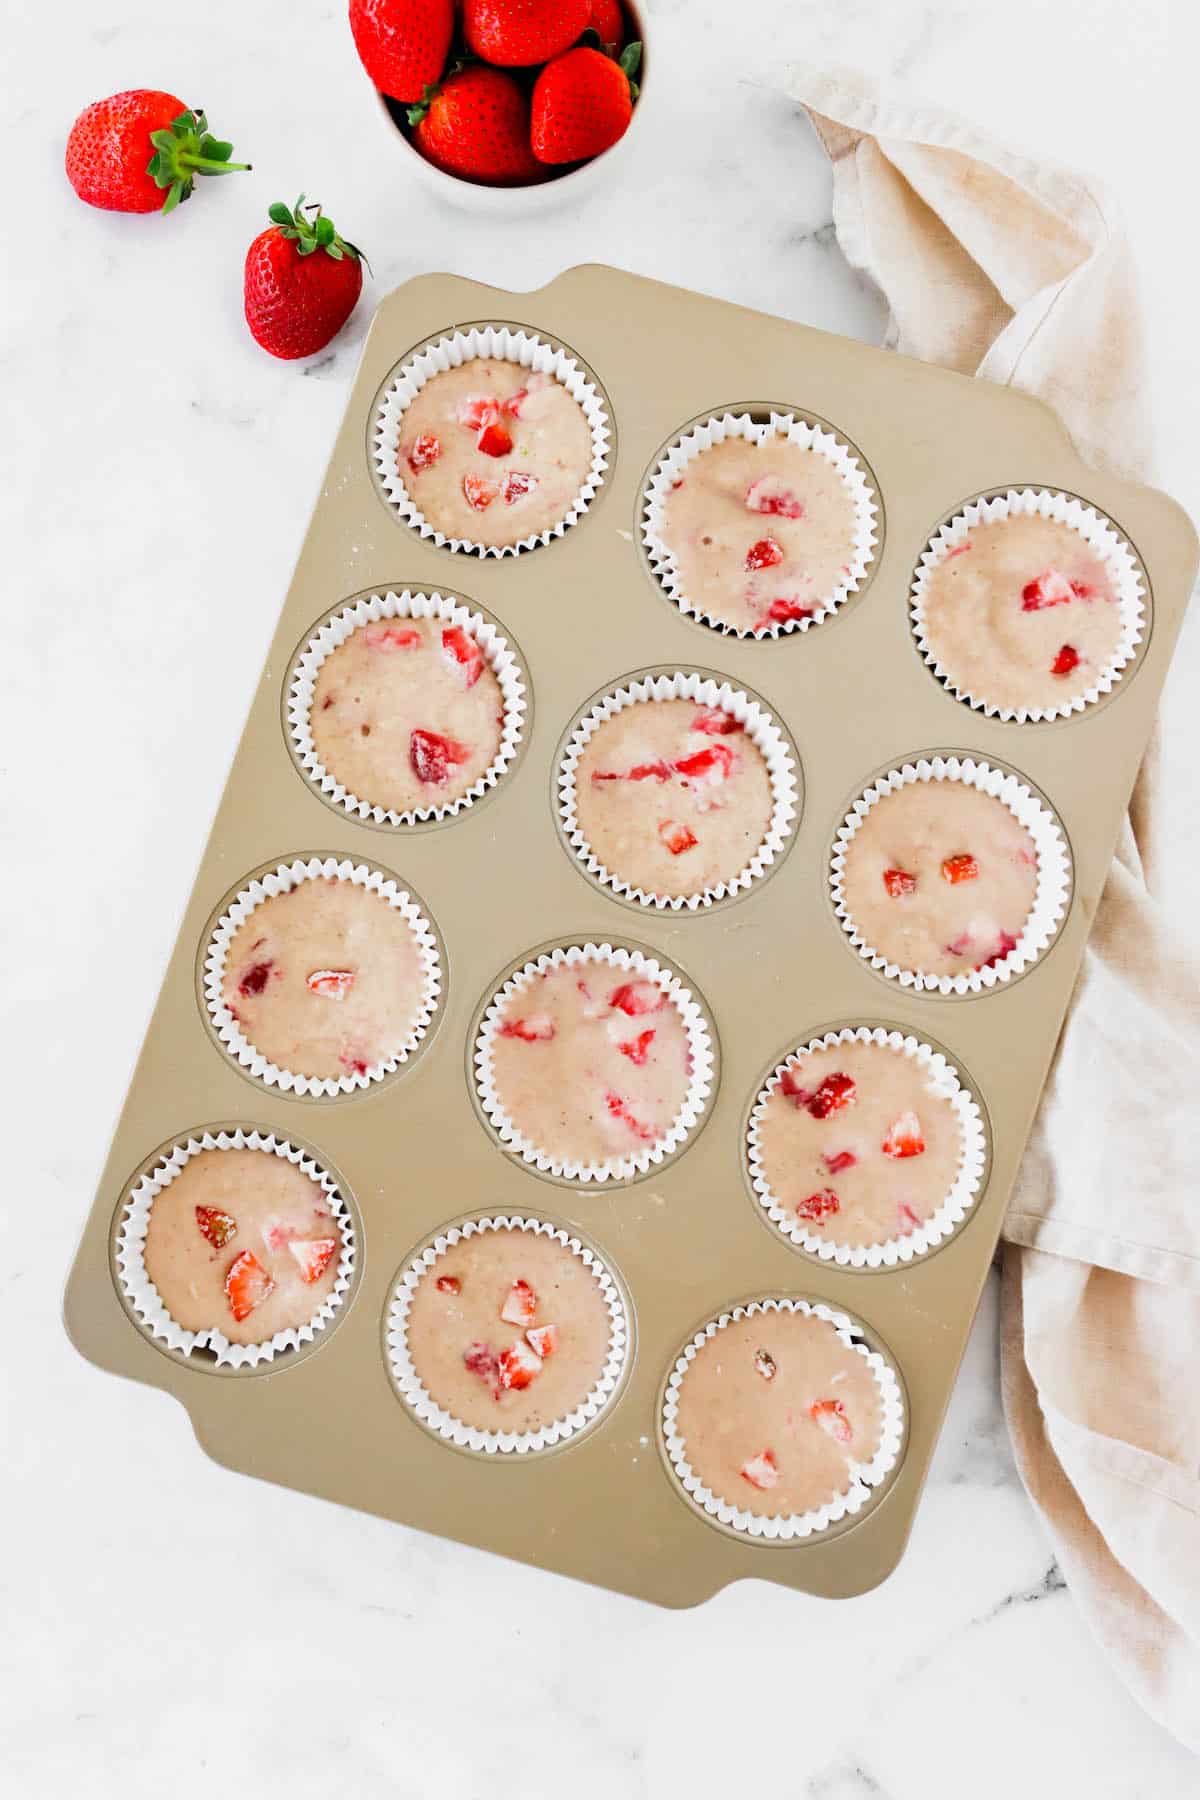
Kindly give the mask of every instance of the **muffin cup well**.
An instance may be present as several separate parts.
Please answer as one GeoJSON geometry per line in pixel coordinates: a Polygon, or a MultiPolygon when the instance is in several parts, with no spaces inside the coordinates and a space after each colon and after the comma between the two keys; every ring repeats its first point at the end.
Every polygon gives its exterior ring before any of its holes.
{"type": "Polygon", "coordinates": [[[438,941],[418,902],[392,878],[369,866],[331,857],[312,857],[284,863],[249,880],[225,907],[211,932],[204,957],[203,996],[210,1023],[223,1048],[250,1074],[268,1086],[299,1095],[330,1098],[363,1090],[396,1070],[411,1057],[429,1029],[440,1002],[443,979],[438,941]],[[304,881],[318,879],[346,880],[375,893],[401,914],[413,931],[422,970],[422,993],[417,1018],[400,1048],[387,1059],[338,1078],[311,1076],[279,1067],[260,1053],[242,1032],[224,1000],[222,991],[228,950],[236,930],[262,901],[291,891],[304,881]]]}
{"type": "Polygon", "coordinates": [[[305,776],[320,793],[351,816],[364,822],[399,827],[455,817],[497,785],[516,757],[523,734],[528,701],[522,669],[513,650],[499,629],[466,604],[446,595],[406,590],[398,594],[390,590],[358,598],[325,619],[309,638],[295,660],[288,683],[287,712],[289,736],[296,760],[305,776]],[[477,642],[499,686],[504,707],[500,745],[490,766],[465,794],[445,804],[402,810],[388,809],[350,792],[322,765],[311,731],[311,709],[316,681],[325,659],[363,626],[395,618],[438,621],[462,628],[477,642]]]}
{"type": "Polygon", "coordinates": [[[1111,692],[1136,654],[1145,629],[1146,603],[1143,579],[1134,552],[1109,519],[1075,496],[1054,490],[1013,490],[970,502],[939,528],[922,553],[912,582],[910,613],[913,632],[924,661],[945,688],[957,699],[988,716],[1016,723],[1043,722],[1079,714],[1111,692]],[[1092,687],[1055,707],[1012,708],[998,705],[960,685],[937,659],[926,635],[925,606],[929,583],[934,571],[953,555],[977,526],[1006,519],[1033,516],[1054,520],[1075,530],[1103,562],[1117,594],[1122,632],[1112,657],[1092,687]]]}
{"type": "Polygon", "coordinates": [[[414,1256],[394,1285],[388,1307],[385,1332],[389,1370],[398,1395],[420,1423],[450,1444],[491,1455],[525,1454],[559,1446],[591,1424],[613,1401],[624,1377],[631,1354],[631,1328],[620,1287],[599,1255],[579,1238],[546,1221],[514,1215],[478,1217],[443,1229],[424,1250],[414,1256]],[[583,1262],[600,1285],[610,1318],[609,1348],[601,1376],[586,1397],[572,1412],[530,1433],[488,1431],[467,1425],[440,1406],[423,1386],[408,1349],[407,1330],[413,1297],[420,1280],[453,1246],[484,1231],[516,1230],[548,1236],[562,1244],[583,1262]]]}
{"type": "Polygon", "coordinates": [[[608,466],[612,431],[606,404],[594,382],[570,354],[526,330],[486,324],[451,333],[423,347],[399,368],[379,399],[371,430],[372,459],[378,483],[387,504],[401,520],[440,547],[486,557],[513,555],[550,543],[583,516],[599,489],[608,466]],[[591,433],[591,462],[581,488],[564,517],[554,526],[511,545],[498,546],[445,536],[426,519],[405,486],[397,461],[404,413],[432,376],[483,358],[510,362],[557,379],[582,409],[591,433]]]}
{"type": "Polygon", "coordinates": [[[622,897],[659,910],[695,910],[744,891],[764,874],[782,853],[793,830],[798,812],[798,775],[791,746],[773,717],[761,704],[730,683],[690,672],[641,678],[617,688],[589,708],[570,735],[557,776],[560,826],[566,841],[590,877],[622,897]],[[579,760],[598,727],[628,706],[646,702],[686,699],[727,711],[737,718],[766,763],[772,791],[772,812],[763,842],[743,870],[730,880],[689,895],[673,896],[647,892],[609,871],[593,853],[576,815],[576,785],[579,760]]]}
{"type": "Polygon", "coordinates": [[[789,411],[772,411],[767,420],[756,420],[751,414],[727,412],[709,417],[674,440],[661,455],[646,486],[642,502],[641,532],[649,563],[659,583],[681,611],[718,632],[754,641],[769,641],[795,631],[805,632],[832,615],[850,596],[864,585],[878,552],[879,505],[874,484],[856,450],[827,428],[789,411]],[[845,574],[809,617],[772,624],[761,630],[736,626],[712,617],[685,593],[673,554],[662,535],[667,496],[694,456],[734,436],[761,444],[777,436],[825,457],[838,472],[849,493],[854,509],[854,542],[845,574]]]}
{"type": "Polygon", "coordinates": [[[1044,803],[1012,773],[969,758],[935,756],[902,765],[873,782],[856,801],[837,831],[830,867],[831,894],[836,915],[849,940],[863,960],[890,979],[919,991],[961,995],[991,990],[1036,964],[1059,931],[1070,901],[1072,884],[1072,860],[1062,826],[1044,803]],[[1033,838],[1038,862],[1037,882],[1031,910],[1014,949],[988,966],[952,975],[939,975],[902,968],[884,957],[859,932],[844,900],[843,876],[848,849],[865,816],[883,797],[913,782],[962,781],[1003,802],[1033,838]]]}
{"type": "Polygon", "coordinates": [[[784,1058],[764,1083],[751,1111],[747,1139],[747,1160],[752,1187],[767,1217],[796,1247],[839,1266],[857,1268],[889,1268],[915,1260],[945,1240],[962,1223],[980,1195],[988,1165],[987,1138],[980,1105],[960,1081],[958,1072],[944,1055],[916,1037],[880,1027],[859,1026],[830,1031],[807,1042],[784,1058]],[[759,1133],[766,1105],[778,1088],[784,1071],[796,1066],[801,1055],[830,1049],[839,1044],[873,1044],[905,1056],[918,1065],[939,1096],[949,1101],[957,1118],[961,1136],[959,1165],[951,1188],[930,1218],[906,1235],[866,1245],[847,1245],[811,1230],[807,1222],[786,1209],[773,1193],[763,1166],[759,1133]]]}
{"type": "Polygon", "coordinates": [[[201,1131],[180,1140],[131,1186],[119,1220],[115,1267],[118,1285],[144,1332],[171,1350],[188,1357],[200,1349],[210,1352],[218,1366],[237,1370],[270,1362],[283,1352],[313,1341],[329,1325],[343,1304],[354,1277],[357,1248],[354,1224],[334,1178],[300,1149],[272,1134],[238,1128],[232,1131],[201,1131]],[[147,1272],[144,1260],[144,1246],[154,1200],[199,1152],[247,1149],[278,1156],[292,1163],[321,1187],[342,1238],[335,1286],[308,1323],[281,1331],[262,1343],[250,1345],[233,1344],[215,1327],[197,1331],[186,1330],[171,1317],[147,1272]]]}
{"type": "Polygon", "coordinates": [[[672,1366],[664,1389],[660,1427],[663,1445],[673,1474],[689,1501],[708,1518],[759,1541],[785,1543],[813,1538],[838,1522],[861,1511],[898,1465],[904,1440],[905,1405],[899,1380],[890,1361],[879,1351],[871,1348],[853,1319],[820,1303],[782,1297],[766,1297],[734,1306],[706,1323],[686,1344],[672,1366]],[[707,1342],[732,1322],[767,1312],[797,1313],[823,1320],[835,1330],[846,1348],[862,1356],[878,1386],[881,1412],[880,1443],[868,1463],[849,1462],[851,1480],[847,1491],[807,1513],[774,1517],[755,1514],[715,1495],[694,1472],[686,1458],[686,1445],[676,1429],[681,1386],[696,1355],[707,1342]]]}
{"type": "Polygon", "coordinates": [[[477,1033],[473,1057],[477,1095],[484,1114],[505,1148],[518,1154],[541,1173],[574,1183],[618,1182],[642,1175],[681,1148],[699,1127],[712,1094],[715,1056],[706,1014],[697,999],[672,970],[638,950],[605,944],[587,943],[556,948],[531,960],[504,981],[485,1008],[477,1033]],[[493,1044],[502,1013],[512,997],[550,969],[593,967],[599,965],[656,982],[679,1011],[687,1035],[691,1064],[687,1093],[676,1117],[663,1137],[641,1151],[591,1163],[553,1157],[523,1135],[506,1113],[494,1086],[493,1044]]]}

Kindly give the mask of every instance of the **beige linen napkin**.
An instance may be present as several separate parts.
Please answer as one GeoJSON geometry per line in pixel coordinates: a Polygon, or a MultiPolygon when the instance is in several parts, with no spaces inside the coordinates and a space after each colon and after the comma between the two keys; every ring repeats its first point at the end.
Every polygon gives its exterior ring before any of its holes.
{"type": "MultiPolygon", "coordinates": [[[[1046,1521],[1071,1592],[1120,1674],[1146,1709],[1192,1748],[1200,1750],[1200,1202],[1194,1173],[1200,1166],[1200,964],[1171,933],[1151,890],[1158,762],[1152,750],[1142,770],[1005,1228],[1001,1385],[1021,1475],[1046,1521]]],[[[833,165],[835,228],[848,260],[875,281],[891,307],[887,347],[1038,394],[1058,409],[1083,453],[1096,463],[1144,476],[1149,452],[1141,330],[1130,258],[1108,198],[1097,185],[1062,169],[1041,167],[984,139],[967,124],[937,110],[889,102],[859,78],[791,69],[786,91],[805,106],[833,165]]]]}

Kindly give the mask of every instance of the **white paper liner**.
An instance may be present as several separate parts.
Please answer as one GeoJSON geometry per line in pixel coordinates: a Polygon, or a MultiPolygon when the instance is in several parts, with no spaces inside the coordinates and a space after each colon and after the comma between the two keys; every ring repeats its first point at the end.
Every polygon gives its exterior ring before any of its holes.
{"type": "Polygon", "coordinates": [[[709,1101],[713,1083],[714,1056],[709,1028],[701,1005],[674,972],[639,951],[605,944],[589,943],[558,948],[538,956],[506,980],[490,1002],[480,1025],[473,1057],[477,1089],[484,1112],[504,1145],[543,1173],[572,1181],[600,1183],[625,1180],[644,1173],[677,1150],[697,1127],[709,1101]],[[541,974],[553,968],[598,965],[654,981],[677,1008],[685,1027],[692,1069],[685,1098],[671,1126],[658,1141],[636,1152],[589,1163],[554,1158],[528,1139],[509,1118],[495,1091],[493,1065],[494,1036],[500,1017],[511,998],[541,974]]]}
{"type": "Polygon", "coordinates": [[[223,1047],[244,1069],[267,1085],[296,1095],[330,1097],[365,1089],[406,1062],[426,1032],[438,1006],[442,985],[440,957],[435,935],[416,901],[392,879],[369,866],[331,857],[315,857],[287,862],[245,884],[217,922],[205,955],[203,989],[207,1011],[223,1047]],[[303,881],[323,878],[346,880],[377,894],[403,916],[413,931],[422,971],[422,991],[416,1020],[395,1052],[388,1059],[368,1065],[365,1072],[352,1071],[338,1078],[311,1076],[281,1068],[263,1056],[244,1034],[224,1001],[222,991],[228,951],[234,934],[253,910],[267,898],[290,892],[303,881]]]}
{"type": "Polygon", "coordinates": [[[520,745],[527,705],[525,686],[515,655],[499,630],[462,602],[441,594],[405,590],[400,595],[390,590],[352,602],[318,627],[297,659],[290,679],[287,710],[289,730],[295,751],[306,776],[322,793],[354,818],[395,827],[454,817],[495,786],[512,762],[520,745]],[[337,781],[322,764],[312,736],[311,709],[316,681],[325,659],[359,628],[385,619],[434,620],[463,628],[478,644],[500,688],[503,708],[500,743],[494,760],[464,795],[443,804],[400,810],[386,808],[355,795],[337,781]]]}
{"type": "Polygon", "coordinates": [[[782,851],[793,828],[797,812],[797,776],[792,754],[778,725],[766,709],[728,682],[719,682],[690,672],[642,679],[615,690],[591,708],[572,733],[558,775],[560,821],[568,842],[591,876],[621,896],[661,910],[696,909],[745,890],[768,869],[782,851]],[[579,760],[597,727],[626,707],[643,702],[686,699],[727,711],[738,719],[766,762],[773,799],[772,812],[763,841],[745,867],[731,879],[692,894],[675,896],[653,893],[631,884],[607,869],[594,854],[576,816],[576,779],[579,760]]]}
{"type": "Polygon", "coordinates": [[[313,1341],[337,1314],[354,1277],[357,1248],[354,1224],[334,1178],[300,1149],[273,1134],[237,1129],[230,1131],[201,1131],[178,1141],[133,1187],[123,1207],[116,1256],[118,1282],[145,1331],[170,1349],[189,1356],[198,1349],[211,1352],[219,1366],[232,1368],[257,1367],[285,1351],[313,1341]],[[216,1326],[197,1331],[186,1330],[170,1316],[144,1265],[144,1246],[154,1200],[201,1151],[224,1151],[233,1149],[273,1154],[291,1162],[321,1187],[342,1239],[335,1285],[308,1323],[280,1331],[264,1342],[248,1345],[232,1344],[216,1326]]]}
{"type": "Polygon", "coordinates": [[[608,468],[611,428],[606,406],[598,390],[570,354],[523,330],[497,326],[482,326],[449,334],[427,346],[402,366],[382,397],[372,426],[372,453],[378,480],[390,505],[404,521],[440,547],[485,556],[507,556],[550,543],[580,519],[595,496],[608,468]],[[404,414],[422,388],[436,374],[481,358],[507,361],[555,377],[582,408],[591,432],[591,462],[582,486],[564,517],[550,528],[511,545],[489,545],[462,538],[448,538],[426,519],[404,485],[397,459],[404,414]]]}
{"type": "Polygon", "coordinates": [[[914,1036],[881,1027],[860,1026],[828,1032],[791,1052],[776,1068],[761,1089],[750,1116],[747,1153],[752,1186],[767,1216],[794,1245],[822,1259],[850,1268],[892,1267],[913,1261],[944,1240],[961,1223],[979,1196],[987,1165],[987,1145],[981,1110],[974,1097],[962,1086],[955,1068],[945,1056],[914,1036]],[[840,1044],[872,1044],[907,1057],[919,1065],[928,1087],[953,1108],[960,1131],[959,1164],[951,1187],[935,1212],[911,1233],[867,1245],[844,1245],[810,1228],[810,1224],[782,1204],[772,1190],[763,1165],[759,1132],[769,1099],[778,1091],[783,1071],[797,1067],[802,1055],[831,1049],[840,1044]]]}
{"type": "Polygon", "coordinates": [[[940,528],[922,553],[913,581],[910,611],[913,633],[926,663],[951,694],[974,709],[1007,722],[1043,722],[1080,713],[1112,690],[1135,655],[1144,630],[1146,608],[1143,582],[1132,549],[1109,519],[1072,495],[1052,490],[1025,489],[971,502],[940,528]],[[938,660],[926,636],[925,604],[931,575],[977,526],[1013,517],[1031,516],[1055,520],[1077,531],[1103,563],[1116,592],[1120,618],[1120,637],[1110,660],[1090,688],[1054,707],[1001,707],[959,685],[938,660]]]}
{"type": "Polygon", "coordinates": [[[758,641],[776,638],[795,630],[805,632],[833,614],[864,583],[878,550],[878,506],[874,489],[856,452],[834,434],[796,414],[772,411],[767,421],[756,421],[748,414],[724,413],[706,420],[673,442],[661,456],[643,496],[642,535],[648,558],[658,580],[683,613],[724,634],[758,641]],[[847,571],[828,595],[803,619],[771,623],[761,630],[714,618],[686,594],[672,551],[662,535],[667,495],[694,456],[734,436],[763,443],[777,436],[826,457],[840,474],[854,507],[854,540],[847,571]]]}
{"type": "Polygon", "coordinates": [[[559,1445],[591,1423],[610,1403],[623,1377],[630,1350],[630,1334],[625,1305],[615,1280],[599,1256],[577,1238],[548,1222],[526,1217],[498,1215],[467,1221],[443,1231],[409,1266],[396,1284],[388,1309],[386,1338],[391,1374],[400,1396],[423,1424],[456,1446],[492,1454],[526,1454],[559,1445]],[[496,1230],[518,1230],[547,1236],[562,1244],[583,1262],[600,1286],[609,1314],[611,1325],[608,1353],[598,1380],[582,1402],[570,1413],[530,1432],[490,1431],[467,1425],[439,1405],[420,1381],[408,1348],[407,1329],[413,1297],[421,1278],[455,1245],[479,1233],[496,1230]]]}
{"type": "Polygon", "coordinates": [[[860,796],[838,830],[829,874],[836,916],[857,952],[870,966],[906,987],[945,994],[978,993],[1004,983],[1034,964],[1053,941],[1069,905],[1072,885],[1071,857],[1063,831],[1052,813],[1014,775],[969,758],[936,756],[903,765],[877,780],[860,796]],[[884,796],[916,781],[962,781],[1002,801],[1032,836],[1039,866],[1032,908],[1013,950],[989,966],[950,976],[906,969],[888,960],[864,939],[850,914],[843,893],[843,876],[848,848],[865,816],[884,796]]]}
{"type": "Polygon", "coordinates": [[[661,1425],[666,1452],[675,1475],[692,1503],[722,1524],[760,1540],[784,1542],[810,1538],[844,1518],[858,1513],[897,1464],[903,1440],[905,1409],[899,1382],[889,1360],[866,1344],[852,1319],[822,1304],[773,1296],[739,1305],[713,1319],[692,1337],[675,1362],[666,1384],[661,1425]],[[773,1517],[755,1514],[715,1495],[692,1469],[686,1458],[685,1443],[676,1430],[680,1389],[692,1361],[705,1343],[732,1322],[769,1312],[798,1313],[823,1320],[833,1327],[846,1348],[862,1356],[877,1382],[880,1399],[880,1444],[867,1464],[848,1459],[850,1481],[847,1491],[810,1512],[773,1517]]]}

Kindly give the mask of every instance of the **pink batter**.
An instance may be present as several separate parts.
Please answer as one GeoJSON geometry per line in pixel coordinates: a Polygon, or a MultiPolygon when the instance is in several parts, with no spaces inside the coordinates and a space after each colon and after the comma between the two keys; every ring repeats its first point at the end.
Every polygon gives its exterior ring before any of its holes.
{"type": "Polygon", "coordinates": [[[842,882],[844,897],[853,925],[872,949],[903,970],[939,976],[954,975],[995,963],[1014,949],[1029,917],[1037,887],[1037,855],[1032,837],[1003,802],[961,781],[933,780],[908,784],[882,797],[867,813],[847,848],[842,882]]]}
{"type": "Polygon", "coordinates": [[[501,360],[477,359],[431,377],[402,417],[397,467],[406,489],[430,525],[447,536],[491,546],[508,546],[557,525],[572,507],[591,467],[591,430],[581,407],[556,378],[501,360]]]}
{"type": "Polygon", "coordinates": [[[765,1516],[803,1515],[847,1492],[853,1481],[850,1462],[868,1463],[879,1449],[881,1424],[879,1388],[864,1358],[844,1345],[831,1324],[804,1314],[771,1312],[735,1320],[708,1339],[692,1361],[679,1389],[677,1428],[689,1466],[715,1496],[748,1512],[765,1516]]]}
{"type": "Polygon", "coordinates": [[[312,1077],[337,1079],[349,1073],[361,1073],[398,1052],[417,1021],[424,993],[424,977],[416,938],[406,919],[380,895],[348,880],[320,878],[300,882],[291,892],[263,900],[237,929],[228,947],[222,996],[248,1041],[277,1067],[312,1077]]]}
{"type": "Polygon", "coordinates": [[[427,620],[395,619],[361,626],[327,657],[317,674],[309,723],[317,755],[327,772],[357,798],[396,811],[443,805],[464,795],[492,764],[499,748],[504,708],[498,682],[474,637],[462,626],[427,620]]]}
{"type": "Polygon", "coordinates": [[[578,761],[576,783],[576,816],[593,854],[612,874],[645,892],[670,896],[698,893],[738,877],[762,845],[772,815],[772,793],[767,766],[759,750],[731,713],[684,700],[643,701],[625,707],[597,727],[578,761]]]}
{"type": "Polygon", "coordinates": [[[885,1045],[853,1043],[806,1053],[786,1069],[763,1110],[758,1129],[761,1173],[778,1203],[815,1235],[838,1245],[868,1246],[908,1235],[936,1212],[951,1190],[961,1162],[962,1136],[955,1109],[914,1059],[885,1045]]]}
{"type": "Polygon", "coordinates": [[[852,564],[855,538],[854,505],[843,479],[827,457],[775,435],[762,445],[735,437],[695,454],[665,501],[661,536],[674,559],[680,587],[692,606],[716,622],[758,634],[812,615],[831,595],[852,564]]]}
{"type": "Polygon", "coordinates": [[[321,1187],[293,1164],[271,1152],[232,1149],[200,1151],[153,1201],[144,1248],[144,1264],[170,1317],[187,1330],[217,1329],[233,1344],[263,1343],[280,1331],[305,1325],[314,1318],[336,1283],[343,1239],[321,1187]]]}
{"type": "Polygon", "coordinates": [[[1104,564],[1079,532],[1056,520],[1019,516],[978,526],[930,575],[925,592],[924,609],[927,646],[953,684],[978,699],[1005,708],[1053,709],[1090,689],[1110,666],[1120,640],[1122,625],[1117,593],[1104,564]]]}
{"type": "Polygon", "coordinates": [[[679,1009],[657,982],[621,970],[604,960],[552,968],[527,982],[507,1001],[492,1039],[493,1082],[499,1105],[528,1142],[550,1157],[564,1162],[601,1163],[643,1151],[669,1134],[687,1094],[691,1062],[686,1030],[679,1009]]]}

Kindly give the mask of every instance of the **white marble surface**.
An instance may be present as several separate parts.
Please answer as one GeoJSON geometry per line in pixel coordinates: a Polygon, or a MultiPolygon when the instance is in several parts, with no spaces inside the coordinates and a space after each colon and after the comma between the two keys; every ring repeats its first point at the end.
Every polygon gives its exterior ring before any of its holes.
{"type": "MultiPolygon", "coordinates": [[[[374,297],[419,271],[443,266],[520,289],[578,260],[606,260],[870,340],[881,328],[880,304],[848,275],[832,239],[828,175],[804,122],[770,86],[784,60],[867,64],[1045,151],[1103,169],[1131,209],[1151,317],[1164,484],[1200,512],[1191,415],[1200,360],[1191,328],[1196,272],[1177,236],[1191,158],[1182,156],[1184,23],[1169,37],[1167,0],[928,0],[650,0],[659,104],[620,186],[573,214],[505,228],[437,211],[383,149],[335,0],[214,0],[192,12],[142,0],[72,11],[7,0],[3,86],[9,142],[3,287],[5,633],[3,703],[5,1242],[0,1271],[6,1457],[0,1504],[0,1763],[15,1795],[251,1794],[269,1800],[336,1794],[450,1800],[776,1795],[782,1800],[999,1800],[1013,1791],[1114,1800],[1195,1795],[1197,1766],[1134,1707],[1086,1635],[1016,1478],[998,1406],[994,1291],[982,1310],[907,1559],[880,1592],[836,1605],[746,1583],[692,1614],[670,1615],[225,1473],[198,1452],[184,1414],[163,1396],[101,1376],[70,1351],[57,1318],[61,1286],[353,371],[370,300],[331,353],[307,368],[272,363],[246,337],[239,314],[241,252],[269,199],[316,193],[374,261],[374,297]],[[257,172],[210,188],[173,221],[121,220],[78,208],[60,176],[61,144],[73,112],[93,96],[147,80],[203,102],[257,172]],[[68,867],[57,852],[67,814],[78,850],[68,867]]],[[[1200,661],[1194,628],[1172,688],[1168,752],[1180,767],[1200,749],[1179,697],[1200,661]]],[[[1181,803],[1166,837],[1200,831],[1181,803]]]]}

